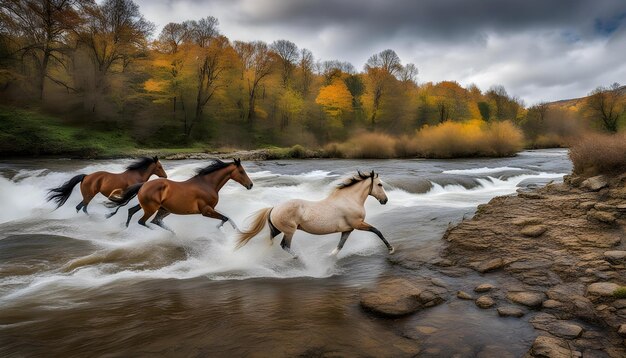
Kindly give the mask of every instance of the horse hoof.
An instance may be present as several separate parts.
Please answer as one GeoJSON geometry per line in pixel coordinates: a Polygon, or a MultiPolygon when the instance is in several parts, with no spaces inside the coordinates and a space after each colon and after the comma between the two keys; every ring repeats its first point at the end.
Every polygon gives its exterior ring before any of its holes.
{"type": "Polygon", "coordinates": [[[389,254],[392,255],[390,254],[394,254],[395,250],[395,248],[391,247],[389,250],[389,254]]]}
{"type": "Polygon", "coordinates": [[[336,247],[329,255],[331,257],[333,257],[337,255],[339,251],[336,247]]]}

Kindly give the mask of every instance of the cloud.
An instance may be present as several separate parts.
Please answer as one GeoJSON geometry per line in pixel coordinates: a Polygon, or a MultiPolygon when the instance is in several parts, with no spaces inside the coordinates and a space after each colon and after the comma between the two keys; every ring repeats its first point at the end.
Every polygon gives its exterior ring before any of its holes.
{"type": "Polygon", "coordinates": [[[337,59],[351,62],[359,69],[372,54],[388,48],[394,49],[405,63],[414,62],[420,70],[419,81],[456,80],[462,84],[476,83],[482,90],[498,83],[504,85],[509,93],[521,97],[529,104],[541,101],[583,96],[595,87],[615,82],[626,82],[626,69],[622,60],[626,54],[626,3],[619,0],[583,1],[555,0],[506,1],[502,0],[397,0],[393,1],[355,0],[296,0],[292,1],[264,0],[184,0],[180,1],[138,0],[142,12],[160,28],[170,21],[178,22],[210,15],[219,18],[221,31],[232,40],[261,40],[269,42],[284,38],[310,49],[318,59],[337,59]]]}

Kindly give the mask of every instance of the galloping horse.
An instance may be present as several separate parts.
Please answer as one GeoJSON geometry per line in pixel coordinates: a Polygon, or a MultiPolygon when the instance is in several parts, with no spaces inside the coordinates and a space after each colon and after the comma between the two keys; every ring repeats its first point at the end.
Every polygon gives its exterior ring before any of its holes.
{"type": "Polygon", "coordinates": [[[163,222],[164,218],[172,213],[181,215],[192,214],[200,214],[204,216],[221,220],[218,228],[228,221],[234,229],[239,230],[232,220],[214,209],[219,199],[218,191],[225,185],[228,180],[232,179],[248,189],[252,188],[253,184],[241,164],[240,159],[236,159],[231,163],[226,163],[219,160],[213,161],[209,166],[199,169],[194,177],[182,182],[178,182],[165,179],[158,179],[145,183],[132,186],[120,196],[111,198],[118,205],[125,205],[137,194],[140,203],[129,209],[126,224],[128,226],[132,216],[140,209],[144,209],[144,216],[137,222],[146,227],[146,221],[156,212],[156,217],[150,222],[167,230],[171,231],[163,222]]]}
{"type": "Polygon", "coordinates": [[[80,174],[75,176],[61,186],[49,190],[47,201],[54,200],[57,204],[57,208],[63,205],[70,196],[75,185],[81,183],[80,189],[83,199],[76,207],[77,212],[82,209],[84,213],[87,213],[87,207],[94,196],[100,193],[108,198],[113,194],[125,190],[130,186],[134,184],[147,181],[153,174],[165,179],[167,176],[157,156],[151,158],[145,157],[140,159],[126,167],[126,171],[118,174],[100,171],[88,175],[80,174]]]}
{"type": "Polygon", "coordinates": [[[237,248],[244,246],[247,242],[259,233],[268,224],[270,228],[270,236],[271,240],[282,232],[284,236],[281,243],[282,248],[296,258],[298,257],[291,251],[291,241],[296,230],[300,229],[308,233],[322,235],[341,232],[341,238],[337,247],[332,251],[331,255],[336,255],[342,248],[351,232],[356,229],[375,233],[383,242],[391,255],[395,251],[379,230],[364,221],[365,217],[365,211],[364,204],[368,196],[373,196],[383,205],[387,203],[388,199],[378,175],[372,171],[368,176],[358,171],[357,175],[343,182],[325,199],[318,201],[310,201],[298,199],[293,199],[273,207],[262,209],[254,214],[251,229],[241,232],[238,239],[237,248]]]}

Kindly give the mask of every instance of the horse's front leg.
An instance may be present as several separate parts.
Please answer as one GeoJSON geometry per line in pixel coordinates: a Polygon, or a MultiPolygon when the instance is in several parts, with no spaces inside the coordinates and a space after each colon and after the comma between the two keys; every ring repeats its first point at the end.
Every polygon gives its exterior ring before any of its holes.
{"type": "Polygon", "coordinates": [[[369,231],[375,233],[383,242],[387,248],[389,252],[389,254],[394,254],[395,250],[389,243],[378,229],[367,223],[363,221],[354,226],[355,229],[365,231],[369,231]]]}
{"type": "Polygon", "coordinates": [[[339,242],[336,248],[331,252],[330,256],[334,256],[338,254],[338,253],[343,247],[348,237],[351,233],[354,230],[350,230],[341,233],[341,237],[339,242]]]}
{"type": "Polygon", "coordinates": [[[293,256],[294,259],[297,259],[298,257],[292,250],[290,246],[291,246],[292,236],[293,238],[294,233],[284,233],[283,240],[282,238],[281,244],[281,248],[293,256]]]}

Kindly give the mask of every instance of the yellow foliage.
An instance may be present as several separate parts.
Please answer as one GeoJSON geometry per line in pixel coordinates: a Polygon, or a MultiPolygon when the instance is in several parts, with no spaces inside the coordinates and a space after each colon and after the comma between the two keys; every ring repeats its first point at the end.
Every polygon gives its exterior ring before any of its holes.
{"type": "Polygon", "coordinates": [[[340,79],[336,79],[329,85],[321,88],[316,99],[316,103],[323,106],[327,114],[334,117],[338,117],[344,113],[351,110],[352,106],[352,96],[345,83],[340,79]]]}
{"type": "Polygon", "coordinates": [[[168,85],[168,81],[162,81],[151,79],[150,79],[144,82],[144,89],[149,92],[164,92],[168,85]]]}

